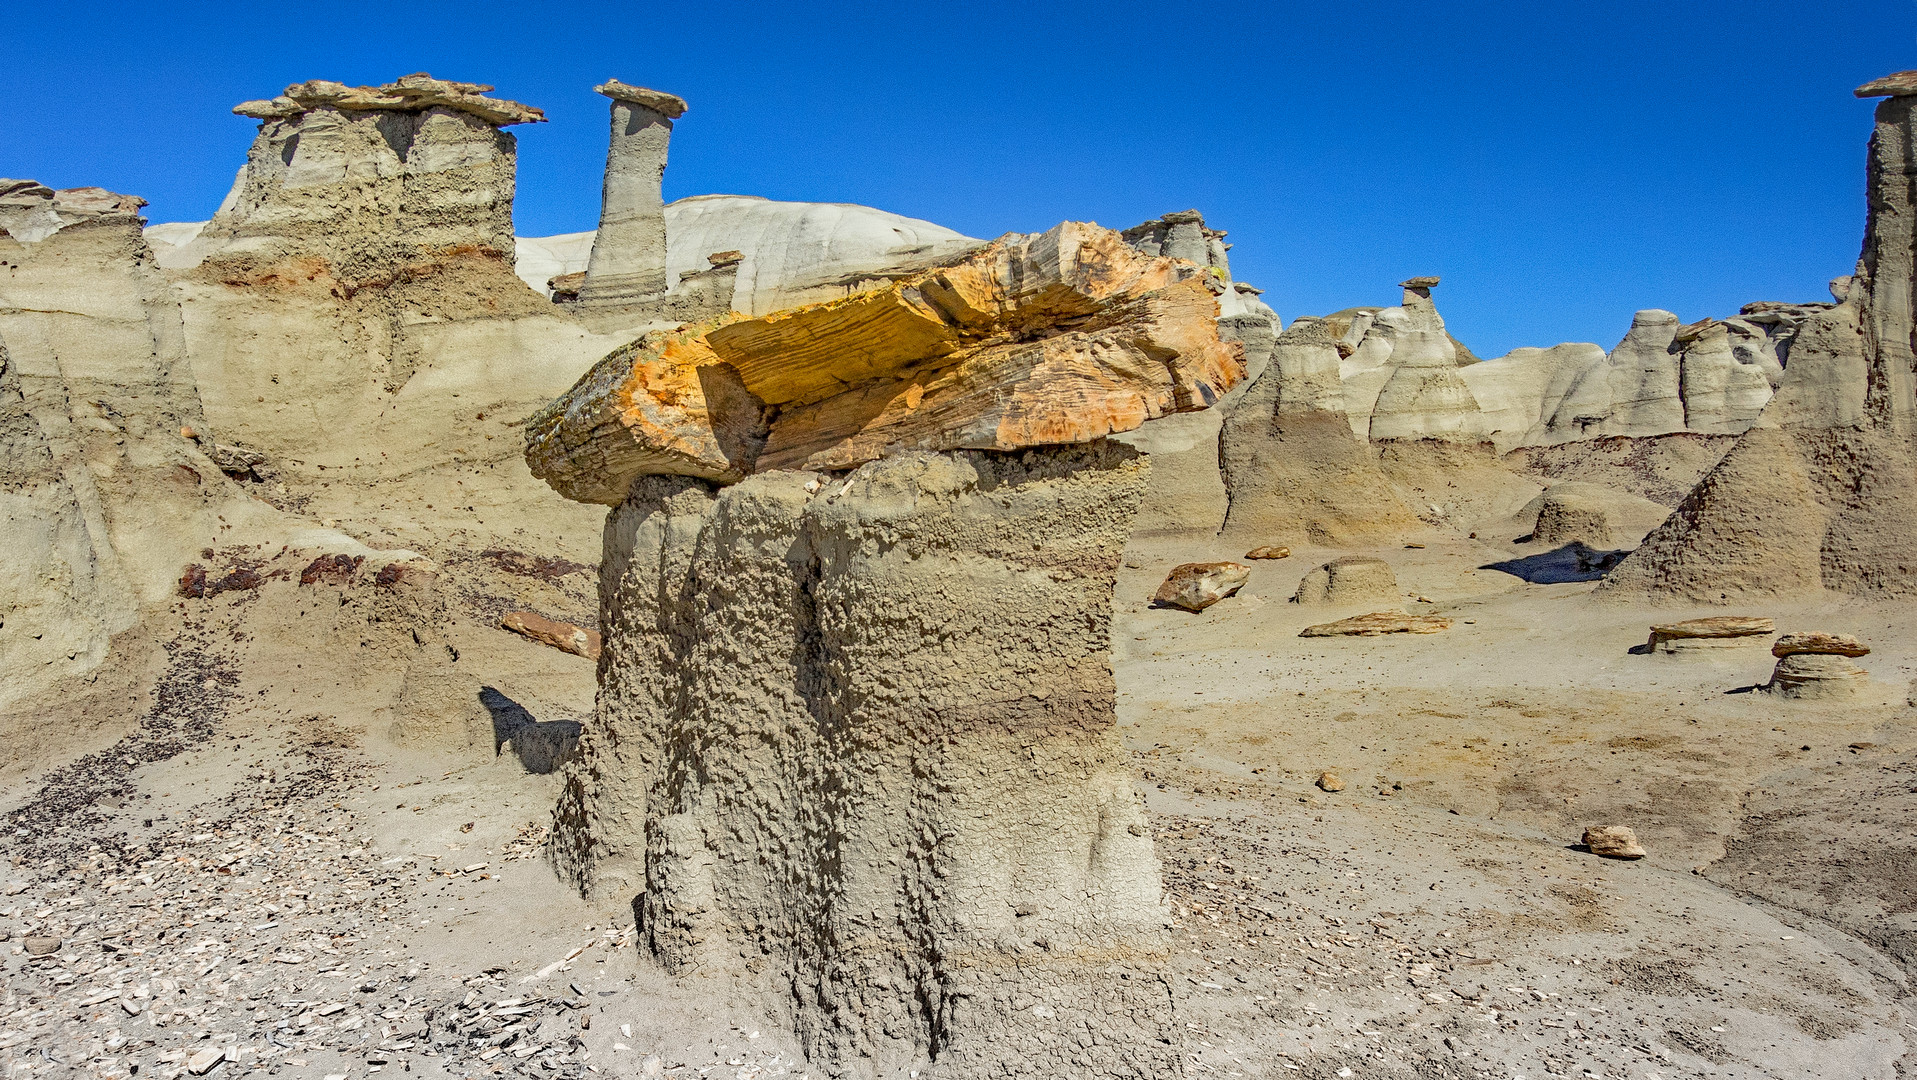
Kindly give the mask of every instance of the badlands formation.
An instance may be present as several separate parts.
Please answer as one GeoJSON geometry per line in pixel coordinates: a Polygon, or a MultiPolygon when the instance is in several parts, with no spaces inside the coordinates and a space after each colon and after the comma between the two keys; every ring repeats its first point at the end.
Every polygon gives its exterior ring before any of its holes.
{"type": "Polygon", "coordinates": [[[515,126],[545,117],[480,85],[413,75],[376,88],[313,80],[234,108],[259,128],[232,190],[209,222],[146,224],[136,195],[0,180],[0,714],[9,748],[0,847],[0,1059],[10,1076],[292,1076],[1053,1077],[1904,1076],[1912,1067],[1917,719],[1917,363],[1911,187],[1917,72],[1874,81],[1862,258],[1822,302],[1761,300],[1713,318],[1623,312],[1615,348],[1573,342],[1481,360],[1444,325],[1438,276],[1403,280],[1395,303],[1283,319],[1231,271],[1227,235],[1186,209],[1120,231],[1081,221],[985,240],[866,207],[660,193],[672,130],[698,113],[679,96],[608,79],[609,147],[598,230],[566,237],[514,237],[515,126]]]}

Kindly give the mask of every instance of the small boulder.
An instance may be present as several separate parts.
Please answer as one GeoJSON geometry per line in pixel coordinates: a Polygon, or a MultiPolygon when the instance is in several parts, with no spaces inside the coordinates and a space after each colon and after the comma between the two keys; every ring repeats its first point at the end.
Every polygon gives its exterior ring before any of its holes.
{"type": "Polygon", "coordinates": [[[1289,547],[1277,546],[1262,546],[1247,552],[1244,557],[1248,559],[1259,560],[1271,560],[1288,558],[1291,554],[1289,547]]]}
{"type": "Polygon", "coordinates": [[[1775,632],[1775,620],[1764,617],[1737,616],[1719,616],[1653,625],[1645,651],[1677,655],[1707,652],[1728,648],[1739,648],[1761,644],[1775,632]]]}
{"type": "Polygon", "coordinates": [[[1852,662],[1851,654],[1818,652],[1794,652],[1779,658],[1767,688],[1772,693],[1782,697],[1798,700],[1840,700],[1855,696],[1868,680],[1867,672],[1852,662]]]}
{"type": "Polygon", "coordinates": [[[576,301],[587,277],[585,270],[555,276],[548,279],[547,284],[551,299],[555,303],[566,303],[576,301]]]}
{"type": "Polygon", "coordinates": [[[1794,632],[1780,637],[1773,643],[1771,653],[1778,658],[1801,654],[1819,654],[1849,657],[1861,657],[1869,654],[1871,649],[1853,636],[1815,632],[1794,632]]]}
{"type": "Polygon", "coordinates": [[[1307,573],[1298,585],[1292,601],[1305,605],[1338,605],[1397,599],[1399,594],[1395,575],[1389,564],[1380,559],[1362,556],[1345,556],[1326,563],[1307,573]]]}
{"type": "Polygon", "coordinates": [[[27,936],[22,943],[28,955],[37,957],[52,955],[60,949],[62,942],[60,938],[47,936],[27,936]]]}
{"type": "Polygon", "coordinates": [[[1235,593],[1249,580],[1250,568],[1238,563],[1222,561],[1183,564],[1174,568],[1153,596],[1154,602],[1198,612],[1235,593]]]}
{"type": "Polygon", "coordinates": [[[277,477],[277,472],[271,467],[265,454],[247,447],[216,442],[203,438],[199,440],[201,450],[222,472],[237,479],[251,478],[260,481],[269,481],[277,477]]]}
{"type": "Polygon", "coordinates": [[[225,1059],[226,1051],[225,1046],[211,1046],[199,1050],[191,1055],[186,1062],[186,1071],[193,1076],[205,1075],[225,1059]]]}
{"type": "Polygon", "coordinates": [[[584,628],[570,623],[548,619],[534,612],[520,611],[507,613],[500,621],[501,627],[557,649],[592,660],[598,659],[603,647],[602,635],[597,631],[584,628]]]}
{"type": "Polygon", "coordinates": [[[1641,859],[1646,855],[1646,851],[1638,840],[1633,830],[1626,826],[1591,826],[1584,831],[1582,841],[1593,853],[1602,857],[1629,860],[1641,859]]]}
{"type": "Polygon", "coordinates": [[[1328,623],[1309,626],[1300,632],[1299,637],[1360,636],[1367,637],[1398,633],[1431,634],[1448,630],[1452,624],[1449,618],[1431,615],[1413,615],[1402,612],[1391,611],[1365,614],[1328,623]]]}
{"type": "Polygon", "coordinates": [[[1608,505],[1590,490],[1596,485],[1565,483],[1547,488],[1539,498],[1535,524],[1530,535],[1533,542],[1555,545],[1578,542],[1600,549],[1612,547],[1614,540],[1608,505]]]}
{"type": "Polygon", "coordinates": [[[1345,786],[1343,781],[1335,772],[1324,771],[1316,781],[1316,786],[1327,792],[1335,792],[1342,791],[1345,786]]]}

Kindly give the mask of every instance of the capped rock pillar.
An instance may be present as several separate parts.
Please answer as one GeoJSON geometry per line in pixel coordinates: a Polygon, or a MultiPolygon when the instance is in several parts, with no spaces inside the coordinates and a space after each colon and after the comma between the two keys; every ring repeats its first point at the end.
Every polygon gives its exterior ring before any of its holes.
{"type": "Polygon", "coordinates": [[[622,306],[662,296],[669,286],[666,269],[666,234],[662,186],[673,122],[687,110],[687,102],[674,95],[610,80],[594,90],[612,99],[610,144],[603,188],[602,214],[578,302],[590,306],[622,306]]]}

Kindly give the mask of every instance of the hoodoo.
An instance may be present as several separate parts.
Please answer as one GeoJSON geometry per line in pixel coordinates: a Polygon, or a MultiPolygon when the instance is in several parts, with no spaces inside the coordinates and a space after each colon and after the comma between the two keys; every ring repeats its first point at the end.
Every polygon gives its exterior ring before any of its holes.
{"type": "Polygon", "coordinates": [[[945,1076],[998,1076],[1025,1065],[1138,1077],[1180,1074],[1157,861],[1117,735],[1109,634],[1115,572],[1149,475],[1145,457],[1103,438],[1163,414],[1208,407],[1243,378],[1236,351],[1219,340],[1210,273],[1192,262],[1139,253],[1111,231],[1069,222],[1039,236],[1009,236],[945,265],[845,299],[648,339],[614,354],[527,426],[531,468],[569,498],[615,505],[605,528],[600,715],[583,740],[555,817],[554,865],[586,892],[623,899],[641,893],[643,938],[671,970],[730,973],[786,1003],[813,1061],[830,1069],[907,1068],[935,1058],[945,1076]],[[1102,1031],[1095,1046],[1057,1036],[1090,1025],[1102,1031]]]}
{"type": "Polygon", "coordinates": [[[1759,419],[1675,512],[1600,588],[1605,593],[1723,603],[1750,596],[1801,594],[1826,589],[1858,595],[1917,596],[1917,400],[1913,400],[1913,266],[1917,261],[1917,211],[1908,177],[1917,164],[1917,72],[1901,72],[1859,87],[1859,97],[1881,97],[1870,146],[1864,247],[1854,276],[1833,285],[1842,303],[1810,315],[1798,325],[1781,383],[1759,419]]]}
{"type": "Polygon", "coordinates": [[[378,87],[352,87],[323,79],[294,84],[272,99],[243,102],[232,111],[260,121],[260,129],[235,186],[200,236],[203,246],[218,245],[224,253],[258,255],[323,254],[348,274],[374,271],[463,245],[512,258],[516,141],[502,127],[545,120],[538,108],[486,96],[493,86],[437,79],[421,72],[378,87]]]}
{"type": "Polygon", "coordinates": [[[593,88],[611,100],[611,135],[604,181],[600,222],[578,302],[590,306],[625,306],[663,297],[671,283],[666,279],[667,243],[662,184],[674,122],[686,112],[688,103],[675,95],[630,85],[614,79],[593,88]]]}
{"type": "MultiPolygon", "coordinates": [[[[213,220],[146,223],[138,196],[0,179],[0,940],[7,942],[4,1080],[265,1074],[677,1080],[1677,1075],[1891,1077],[1911,1062],[1912,719],[1917,536],[1917,71],[1877,81],[1864,257],[1825,302],[1790,296],[1702,314],[1620,304],[1610,338],[1476,357],[1435,304],[1442,251],[1378,277],[1376,303],[1285,321],[1230,270],[1228,235],[1185,206],[1121,232],[1081,221],[983,239],[875,207],[709,194],[662,204],[661,175],[685,100],[615,80],[573,92],[611,117],[598,230],[514,237],[514,130],[541,110],[423,73],[372,86],[303,81],[220,120],[247,161],[213,220]]],[[[1371,262],[1456,189],[1426,168],[1418,205],[1302,227],[1371,262]]],[[[1390,174],[1422,113],[1400,110],[1343,155],[1390,174]]],[[[942,56],[934,39],[912,55],[946,71],[919,96],[955,100],[995,58],[942,56]]],[[[16,73],[39,94],[32,62],[93,39],[43,33],[16,73]]],[[[745,96],[778,70],[705,72],[745,96]]],[[[1562,265],[1555,277],[1603,293],[1619,280],[1562,265]]],[[[1242,129],[1265,103],[1213,92],[1242,129]]],[[[141,103],[140,123],[169,124],[176,96],[141,103]]],[[[146,86],[76,68],[73,85],[146,86]]],[[[1128,182],[1074,161],[1090,188],[1128,182]]],[[[1317,296],[1308,261],[1282,275],[1317,296]]],[[[981,157],[947,146],[955,176],[981,157]]]]}

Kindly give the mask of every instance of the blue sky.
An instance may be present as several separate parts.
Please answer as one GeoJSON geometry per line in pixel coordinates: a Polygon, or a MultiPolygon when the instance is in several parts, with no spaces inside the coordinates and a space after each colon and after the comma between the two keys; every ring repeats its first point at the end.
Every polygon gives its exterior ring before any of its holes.
{"type": "Polygon", "coordinates": [[[1846,3],[1526,3],[1096,4],[458,5],[416,1],[404,4],[162,5],[24,5],[8,15],[8,62],[0,67],[0,173],[65,186],[95,184],[148,197],[152,221],[204,219],[224,195],[255,128],[228,108],[308,77],[374,84],[412,71],[496,84],[500,95],[546,108],[551,124],[519,127],[518,231],[525,236],[580,230],[596,224],[607,106],[589,87],[609,76],[676,92],[692,102],[674,137],[667,198],[713,192],[866,203],[985,237],[1079,218],[1117,227],[1191,206],[1231,233],[1235,276],[1260,286],[1284,318],[1396,300],[1396,281],[1420,273],[1445,277],[1435,296],[1454,333],[1482,355],[1573,339],[1615,344],[1638,307],[1667,307],[1690,321],[1760,299],[1824,299],[1827,279],[1850,271],[1861,240],[1863,163],[1872,107],[1849,94],[1862,81],[1917,64],[1917,0],[1856,0],[1846,3]]]}

